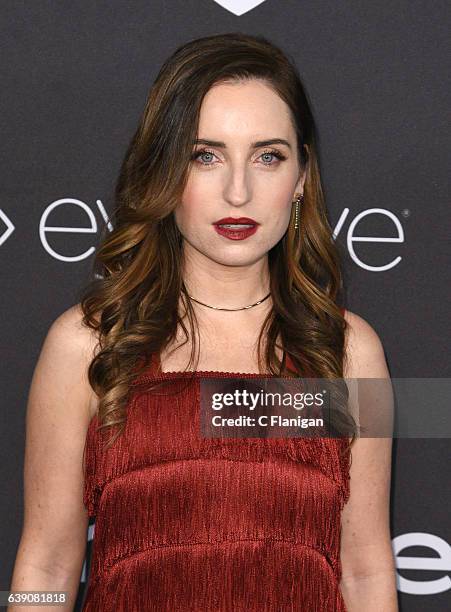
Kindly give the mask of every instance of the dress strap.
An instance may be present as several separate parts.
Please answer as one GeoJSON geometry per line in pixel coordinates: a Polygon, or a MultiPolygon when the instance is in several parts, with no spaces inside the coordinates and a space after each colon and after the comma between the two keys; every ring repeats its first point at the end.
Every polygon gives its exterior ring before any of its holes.
{"type": "Polygon", "coordinates": [[[288,369],[296,372],[297,370],[297,369],[292,360],[289,354],[290,353],[286,353],[286,366],[288,369]]]}
{"type": "Polygon", "coordinates": [[[153,375],[157,374],[160,367],[160,361],[159,354],[155,352],[154,351],[151,355],[150,364],[150,371],[152,375],[153,375]]]}

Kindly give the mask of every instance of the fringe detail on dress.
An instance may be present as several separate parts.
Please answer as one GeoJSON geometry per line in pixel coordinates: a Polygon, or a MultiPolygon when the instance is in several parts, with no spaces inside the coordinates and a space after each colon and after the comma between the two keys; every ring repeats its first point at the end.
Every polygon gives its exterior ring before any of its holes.
{"type": "Polygon", "coordinates": [[[96,414],[92,419],[88,427],[84,450],[84,479],[83,502],[88,511],[89,518],[94,518],[97,511],[98,501],[100,497],[103,485],[95,479],[101,474],[98,474],[97,456],[99,452],[96,428],[98,424],[98,418],[96,414]]]}
{"type": "Polygon", "coordinates": [[[90,594],[83,612],[102,612],[108,610],[119,612],[272,612],[296,611],[311,612],[345,612],[344,602],[332,570],[325,559],[313,548],[282,541],[269,540],[263,541],[241,540],[225,542],[214,547],[201,543],[153,549],[150,558],[145,552],[137,554],[117,563],[106,573],[90,584],[90,594]]]}
{"type": "Polygon", "coordinates": [[[90,424],[86,442],[84,502],[91,516],[96,518],[90,574],[84,612],[119,611],[248,612],[302,610],[306,612],[345,612],[339,586],[340,577],[340,513],[349,496],[350,455],[347,438],[203,438],[199,431],[199,383],[196,379],[178,388],[177,379],[171,379],[171,395],[137,394],[131,403],[124,433],[106,451],[102,447],[104,439],[95,416],[90,424]]]}

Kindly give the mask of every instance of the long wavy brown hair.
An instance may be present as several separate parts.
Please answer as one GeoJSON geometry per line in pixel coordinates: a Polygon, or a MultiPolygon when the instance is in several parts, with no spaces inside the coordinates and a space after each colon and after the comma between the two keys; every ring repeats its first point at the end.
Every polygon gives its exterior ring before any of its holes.
{"type": "Polygon", "coordinates": [[[346,323],[336,302],[342,286],[339,257],[327,216],[319,168],[316,127],[307,95],[294,62],[276,46],[263,37],[239,33],[227,33],[193,40],[178,48],[163,65],[150,90],[145,109],[127,150],[116,185],[111,232],[104,229],[93,265],[94,277],[83,291],[80,299],[84,324],[95,330],[98,341],[97,350],[88,370],[89,382],[99,398],[98,419],[102,428],[118,427],[111,444],[123,430],[133,382],[147,366],[153,353],[157,354],[176,337],[178,325],[192,342],[190,366],[196,353],[195,314],[189,300],[184,302],[190,327],[188,331],[179,313],[178,302],[184,299],[181,254],[182,238],[174,219],[174,211],[181,199],[188,175],[193,143],[197,137],[199,114],[203,98],[212,86],[220,82],[262,79],[288,104],[297,138],[298,158],[305,172],[304,201],[300,214],[300,231],[291,222],[284,236],[268,253],[272,307],[263,324],[258,339],[258,356],[261,372],[291,376],[285,365],[285,353],[289,354],[295,366],[306,376],[335,379],[342,378],[345,358],[344,344],[346,323]],[[279,359],[275,350],[278,338],[282,340],[283,360],[279,359]]]}

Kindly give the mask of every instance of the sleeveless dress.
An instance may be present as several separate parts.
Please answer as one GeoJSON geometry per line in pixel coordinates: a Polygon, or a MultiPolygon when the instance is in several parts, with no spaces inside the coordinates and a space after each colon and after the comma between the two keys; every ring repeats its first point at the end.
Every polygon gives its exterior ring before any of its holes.
{"type": "MultiPolygon", "coordinates": [[[[150,367],[139,379],[164,380],[177,391],[171,395],[135,394],[130,400],[125,431],[108,450],[102,450],[97,415],[91,420],[86,437],[84,503],[95,522],[89,578],[82,610],[86,612],[295,612],[346,612],[339,586],[341,576],[340,549],[340,513],[349,497],[350,452],[346,438],[206,438],[200,435],[199,414],[199,380],[203,377],[263,378],[261,374],[197,371],[190,382],[191,372],[159,372],[159,357],[152,357],[150,367]]],[[[287,354],[287,366],[294,367],[287,354]]]]}

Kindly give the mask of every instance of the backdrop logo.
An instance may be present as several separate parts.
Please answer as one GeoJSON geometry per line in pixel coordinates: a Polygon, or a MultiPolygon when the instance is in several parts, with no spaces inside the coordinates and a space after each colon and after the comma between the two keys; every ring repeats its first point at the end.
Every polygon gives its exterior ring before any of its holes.
{"type": "Polygon", "coordinates": [[[7,215],[0,209],[0,219],[4,225],[4,229],[2,225],[0,237],[0,246],[9,238],[9,236],[13,233],[15,229],[14,225],[7,215]]]}
{"type": "MultiPolygon", "coordinates": [[[[409,211],[403,210],[397,215],[391,211],[383,208],[371,208],[361,211],[357,214],[351,212],[346,206],[342,211],[333,230],[333,239],[343,234],[350,258],[358,267],[371,272],[384,272],[394,268],[402,261],[401,252],[405,237],[403,224],[409,216],[409,211]],[[371,252],[362,253],[360,246],[368,243],[375,244],[371,252]],[[381,218],[385,222],[384,229],[371,230],[381,218]],[[384,245],[399,244],[399,248],[388,253],[384,245]],[[361,228],[365,222],[366,231],[361,228]]],[[[66,262],[79,262],[91,256],[95,252],[94,239],[83,238],[83,235],[96,235],[98,231],[97,215],[101,217],[110,232],[114,229],[101,200],[96,199],[97,217],[93,211],[94,205],[90,205],[77,198],[65,197],[52,202],[44,209],[39,224],[39,238],[44,249],[53,258],[66,262]],[[79,213],[80,225],[65,224],[60,209],[68,206],[79,213]],[[76,254],[68,255],[67,249],[71,249],[76,254]]],[[[0,208],[0,245],[4,248],[16,229],[11,219],[0,208]]]]}
{"type": "MultiPolygon", "coordinates": [[[[368,262],[364,262],[355,251],[354,244],[363,243],[403,243],[405,239],[403,227],[398,217],[392,212],[386,209],[380,208],[372,208],[361,211],[351,222],[346,235],[347,248],[351,258],[358,266],[366,270],[374,272],[382,272],[390,269],[398,265],[402,258],[398,255],[390,261],[382,265],[372,265],[368,262]],[[373,215],[381,215],[391,222],[397,235],[393,236],[367,236],[355,235],[359,224],[363,219],[373,215]]],[[[350,212],[349,208],[344,208],[333,232],[334,240],[339,235],[350,212]]],[[[405,217],[405,211],[403,213],[405,217]]]]}
{"type": "Polygon", "coordinates": [[[414,532],[400,535],[393,539],[393,549],[396,559],[396,566],[398,570],[410,570],[436,572],[441,575],[436,578],[410,579],[397,575],[398,590],[404,593],[416,595],[431,595],[441,593],[451,589],[451,579],[449,575],[451,571],[451,546],[443,539],[430,533],[414,532]],[[403,556],[399,553],[410,547],[422,547],[428,550],[429,554],[419,557],[403,556]]]}
{"type": "Polygon", "coordinates": [[[213,0],[219,5],[237,16],[240,16],[248,12],[264,2],[266,0],[213,0]]]}
{"type": "MultiPolygon", "coordinates": [[[[51,203],[44,211],[39,224],[39,235],[42,243],[45,250],[56,259],[67,262],[77,262],[87,258],[96,250],[93,245],[83,252],[73,256],[67,256],[56,251],[51,245],[47,235],[64,233],[73,234],[96,234],[98,230],[97,222],[96,218],[89,205],[76,198],[62,198],[51,203]],[[89,225],[82,227],[54,226],[48,225],[48,219],[52,212],[60,207],[68,204],[80,208],[86,215],[89,225]]],[[[108,218],[107,212],[104,207],[101,201],[97,199],[96,204],[102,217],[110,232],[114,228],[108,218]]]]}

